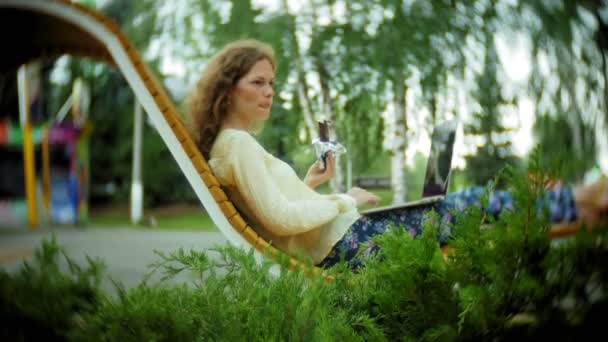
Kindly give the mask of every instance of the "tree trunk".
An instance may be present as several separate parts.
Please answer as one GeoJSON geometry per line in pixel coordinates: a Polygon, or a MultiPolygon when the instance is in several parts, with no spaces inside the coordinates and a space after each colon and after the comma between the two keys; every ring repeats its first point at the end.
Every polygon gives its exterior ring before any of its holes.
{"type": "Polygon", "coordinates": [[[567,115],[566,114],[566,119],[570,126],[573,140],[573,148],[576,155],[579,159],[583,159],[584,149],[582,133],[583,128],[582,125],[582,112],[578,103],[576,96],[576,92],[574,88],[573,83],[567,83],[568,91],[571,95],[571,106],[573,111],[567,115]]]}
{"type": "Polygon", "coordinates": [[[438,91],[434,94],[432,95],[431,104],[431,109],[430,107],[431,113],[431,123],[432,127],[435,127],[437,123],[437,105],[438,101],[437,97],[439,96],[438,91]]]}
{"type": "Polygon", "coordinates": [[[602,58],[602,73],[604,81],[605,96],[604,99],[604,123],[608,125],[608,68],[606,58],[607,60],[606,54],[607,53],[602,50],[600,51],[602,58]]]}
{"type": "MultiPolygon", "coordinates": [[[[321,101],[320,106],[322,114],[335,125],[337,118],[330,94],[329,81],[329,77],[330,77],[320,56],[313,51],[315,65],[319,78],[319,83],[321,90],[321,101]]],[[[337,193],[344,192],[344,175],[342,166],[340,161],[342,156],[335,156],[335,168],[334,175],[329,182],[332,192],[337,193]]],[[[318,19],[317,11],[313,5],[312,15],[314,24],[318,19]]],[[[314,25],[312,35],[316,35],[314,25]]],[[[339,136],[334,137],[340,142],[339,136]]],[[[339,135],[338,131],[335,135],[339,135]]],[[[330,16],[334,14],[331,12],[330,16]]]]}
{"type": "Polygon", "coordinates": [[[308,133],[312,140],[318,138],[317,126],[315,125],[315,121],[312,112],[312,104],[307,94],[308,93],[308,89],[303,71],[300,63],[296,62],[298,70],[298,82],[297,89],[299,101],[301,105],[305,123],[308,133]]]}
{"type": "Polygon", "coordinates": [[[289,16],[290,21],[289,24],[293,51],[292,52],[294,59],[298,81],[297,90],[298,99],[302,108],[302,112],[307,131],[312,140],[318,137],[317,131],[317,127],[315,123],[312,106],[312,103],[308,95],[308,86],[306,82],[305,72],[303,66],[298,39],[296,33],[296,25],[294,16],[290,14],[287,0],[282,1],[285,13],[289,16]]]}
{"type": "Polygon", "coordinates": [[[405,167],[407,143],[406,139],[407,127],[407,123],[405,99],[405,80],[403,76],[399,76],[395,81],[394,88],[394,122],[392,134],[393,140],[393,144],[391,150],[391,185],[393,192],[393,204],[402,203],[405,201],[407,193],[407,187],[405,173],[405,167]]]}
{"type": "Polygon", "coordinates": [[[608,53],[608,26],[602,19],[599,6],[593,11],[597,21],[599,25],[596,35],[595,40],[602,58],[602,73],[604,81],[604,88],[605,92],[604,103],[604,124],[608,125],[608,73],[607,58],[606,54],[608,53]]]}
{"type": "MultiPolygon", "coordinates": [[[[336,124],[337,116],[333,107],[328,84],[328,75],[323,64],[317,56],[315,63],[319,77],[322,96],[322,101],[321,106],[323,115],[333,123],[336,124]]],[[[335,156],[335,170],[334,175],[330,181],[330,187],[334,193],[339,193],[344,192],[344,175],[342,165],[340,162],[341,156],[335,156]]],[[[336,132],[336,139],[340,142],[339,132],[336,132]]]]}

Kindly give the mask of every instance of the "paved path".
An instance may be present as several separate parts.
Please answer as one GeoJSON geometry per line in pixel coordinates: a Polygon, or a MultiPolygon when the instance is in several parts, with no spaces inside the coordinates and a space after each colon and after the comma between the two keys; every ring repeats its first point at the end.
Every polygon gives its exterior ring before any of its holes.
{"type": "Polygon", "coordinates": [[[31,259],[35,249],[39,247],[43,239],[50,239],[54,233],[58,242],[66,251],[67,255],[80,264],[85,265],[86,256],[97,257],[103,260],[107,267],[103,284],[103,288],[108,289],[114,288],[109,278],[115,279],[128,287],[138,285],[148,271],[148,265],[160,259],[153,251],[172,252],[181,247],[187,250],[192,249],[203,250],[213,246],[228,243],[223,234],[216,232],[194,232],[123,228],[84,228],[60,227],[58,228],[42,228],[36,231],[18,230],[6,230],[0,229],[0,266],[11,271],[18,269],[23,259],[31,259]]]}

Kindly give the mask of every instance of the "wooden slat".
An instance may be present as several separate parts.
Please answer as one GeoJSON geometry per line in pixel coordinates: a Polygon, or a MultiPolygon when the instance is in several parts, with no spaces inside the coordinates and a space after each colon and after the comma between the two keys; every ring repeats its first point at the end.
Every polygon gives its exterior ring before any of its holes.
{"type": "Polygon", "coordinates": [[[301,263],[300,267],[304,272],[304,276],[307,278],[312,278],[318,276],[321,272],[318,268],[314,267],[308,267],[308,265],[301,263]]]}
{"type": "Polygon", "coordinates": [[[159,95],[160,93],[159,86],[154,77],[151,71],[147,71],[147,73],[149,77],[144,80],[144,84],[152,96],[155,97],[159,95]]]}
{"type": "Polygon", "coordinates": [[[202,156],[198,155],[190,159],[193,163],[195,168],[199,174],[201,174],[205,172],[211,172],[211,171],[208,165],[202,156]]]}
{"type": "Polygon", "coordinates": [[[264,254],[268,255],[270,258],[272,260],[276,262],[278,261],[280,255],[281,255],[284,253],[279,250],[271,245],[271,246],[265,248],[264,250],[264,254]]]}
{"type": "Polygon", "coordinates": [[[216,178],[211,172],[212,171],[206,171],[200,174],[203,179],[204,183],[208,186],[206,187],[218,186],[220,185],[216,178]]]}
{"type": "Polygon", "coordinates": [[[135,59],[138,59],[139,53],[137,50],[124,34],[120,34],[118,37],[120,43],[127,52],[133,63],[134,61],[135,63],[135,59]]]}
{"type": "Polygon", "coordinates": [[[290,258],[290,261],[288,266],[288,270],[292,271],[296,269],[297,267],[301,267],[301,262],[300,262],[294,258],[290,258]]]}
{"type": "Polygon", "coordinates": [[[135,65],[136,71],[140,76],[141,78],[144,83],[151,78],[151,75],[146,63],[140,63],[135,65]]]}
{"type": "Polygon", "coordinates": [[[119,26],[115,23],[112,21],[107,19],[107,17],[105,17],[106,19],[103,23],[106,28],[110,31],[118,36],[120,36],[122,33],[119,26]]]}
{"type": "MultiPolygon", "coordinates": [[[[109,26],[113,24],[115,25],[115,23],[110,19],[101,13],[81,4],[78,4],[79,9],[86,13],[87,15],[91,16],[106,27],[106,28],[110,29],[109,26]]],[[[71,3],[72,5],[76,3],[71,3]]],[[[115,31],[110,30],[113,32],[115,31]]]]}
{"type": "Polygon", "coordinates": [[[257,244],[255,248],[264,255],[268,256],[271,260],[276,261],[277,261],[278,257],[282,252],[281,252],[261,237],[260,237],[257,244]]]}
{"type": "Polygon", "coordinates": [[[178,120],[181,122],[182,122],[181,117],[175,106],[173,101],[168,97],[167,98],[169,99],[166,104],[167,104],[168,108],[164,111],[162,111],[163,115],[169,115],[173,116],[178,120]]]}
{"type": "Polygon", "coordinates": [[[547,232],[550,239],[554,239],[568,237],[576,234],[580,228],[580,222],[573,222],[571,223],[563,223],[555,225],[554,227],[547,232]]]}
{"type": "Polygon", "coordinates": [[[173,130],[179,142],[182,143],[189,139],[191,139],[190,134],[184,126],[183,124],[179,123],[177,123],[173,128],[173,130]]]}
{"type": "Polygon", "coordinates": [[[182,147],[183,147],[185,152],[188,156],[191,159],[200,154],[198,148],[191,139],[187,139],[182,143],[182,147]]]}
{"type": "Polygon", "coordinates": [[[136,53],[135,54],[135,50],[130,50],[132,51],[127,51],[127,52],[137,74],[141,76],[140,71],[141,69],[142,71],[142,69],[141,65],[145,63],[142,61],[140,56],[136,53]]]}
{"type": "Polygon", "coordinates": [[[166,113],[170,110],[171,106],[167,99],[165,98],[158,98],[158,100],[157,104],[161,113],[162,113],[164,117],[170,116],[165,114],[166,113]]]}
{"type": "Polygon", "coordinates": [[[170,112],[164,112],[163,115],[169,126],[170,127],[173,129],[180,121],[179,117],[170,112]]]}
{"type": "Polygon", "coordinates": [[[255,246],[260,238],[258,234],[250,227],[248,227],[241,233],[245,240],[247,241],[253,246],[255,246]]]}
{"type": "Polygon", "coordinates": [[[237,211],[233,204],[229,201],[227,201],[219,203],[220,208],[224,214],[228,219],[232,218],[233,216],[237,214],[237,211]]]}
{"type": "Polygon", "coordinates": [[[255,247],[258,251],[262,252],[262,253],[266,251],[267,248],[270,253],[272,247],[267,241],[260,237],[260,238],[257,245],[255,247]]]}
{"type": "Polygon", "coordinates": [[[236,230],[242,234],[248,227],[247,223],[244,220],[241,216],[241,215],[236,214],[238,215],[234,215],[228,219],[231,224],[236,230]]]}
{"type": "Polygon", "coordinates": [[[225,193],[221,188],[217,186],[212,186],[214,187],[210,187],[209,189],[212,195],[216,202],[220,203],[221,202],[228,201],[227,195],[225,193]]]}

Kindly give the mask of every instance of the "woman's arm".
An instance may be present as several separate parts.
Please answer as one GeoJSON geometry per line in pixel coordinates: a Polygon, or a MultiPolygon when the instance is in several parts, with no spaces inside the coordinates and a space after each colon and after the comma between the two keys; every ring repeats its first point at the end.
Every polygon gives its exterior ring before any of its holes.
{"type": "MultiPolygon", "coordinates": [[[[308,171],[304,181],[309,187],[313,189],[326,182],[333,177],[335,170],[335,160],[330,151],[326,159],[326,167],[322,168],[322,161],[317,161],[312,165],[308,171]]],[[[345,194],[355,199],[357,207],[358,206],[365,204],[376,206],[381,198],[363,189],[356,187],[354,187],[345,194]]]]}
{"type": "MultiPolygon", "coordinates": [[[[287,236],[299,234],[315,229],[334,219],[340,212],[346,210],[349,206],[344,199],[339,197],[331,198],[327,196],[305,196],[301,199],[288,198],[284,195],[275,178],[271,175],[266,162],[267,154],[261,146],[248,134],[244,132],[235,136],[231,143],[230,163],[233,173],[234,183],[249,208],[267,229],[280,236],[287,236]]],[[[294,172],[280,176],[282,184],[291,179],[295,182],[302,182],[294,172]]]]}
{"type": "Polygon", "coordinates": [[[354,198],[358,207],[364,204],[368,204],[372,206],[376,206],[379,203],[380,199],[379,197],[361,188],[353,187],[346,194],[354,198]]]}

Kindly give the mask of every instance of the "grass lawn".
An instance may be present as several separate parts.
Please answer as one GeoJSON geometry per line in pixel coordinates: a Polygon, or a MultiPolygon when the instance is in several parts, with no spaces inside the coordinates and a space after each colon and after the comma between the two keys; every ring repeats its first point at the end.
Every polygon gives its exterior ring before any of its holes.
{"type": "Polygon", "coordinates": [[[369,191],[376,195],[380,197],[380,202],[377,206],[384,206],[392,204],[393,194],[392,190],[388,189],[377,189],[379,190],[374,189],[370,189],[369,191]]]}
{"type": "MultiPolygon", "coordinates": [[[[188,230],[217,231],[217,228],[205,211],[200,205],[186,204],[173,204],[158,208],[145,208],[143,214],[144,218],[141,224],[137,225],[132,225],[130,219],[129,208],[129,204],[123,204],[90,209],[89,220],[90,227],[105,228],[128,227],[147,229],[178,230],[188,230]]],[[[387,190],[374,189],[369,190],[381,198],[379,206],[390,205],[392,200],[392,190],[387,190]]],[[[370,206],[365,206],[360,209],[363,210],[370,208],[370,206]]]]}
{"type": "Polygon", "coordinates": [[[91,208],[89,216],[89,225],[93,227],[102,228],[129,227],[151,229],[174,230],[191,230],[216,231],[217,229],[212,221],[201,206],[193,205],[176,204],[158,208],[145,208],[143,214],[143,219],[141,224],[137,225],[131,225],[128,204],[115,206],[99,208],[91,208]]]}

